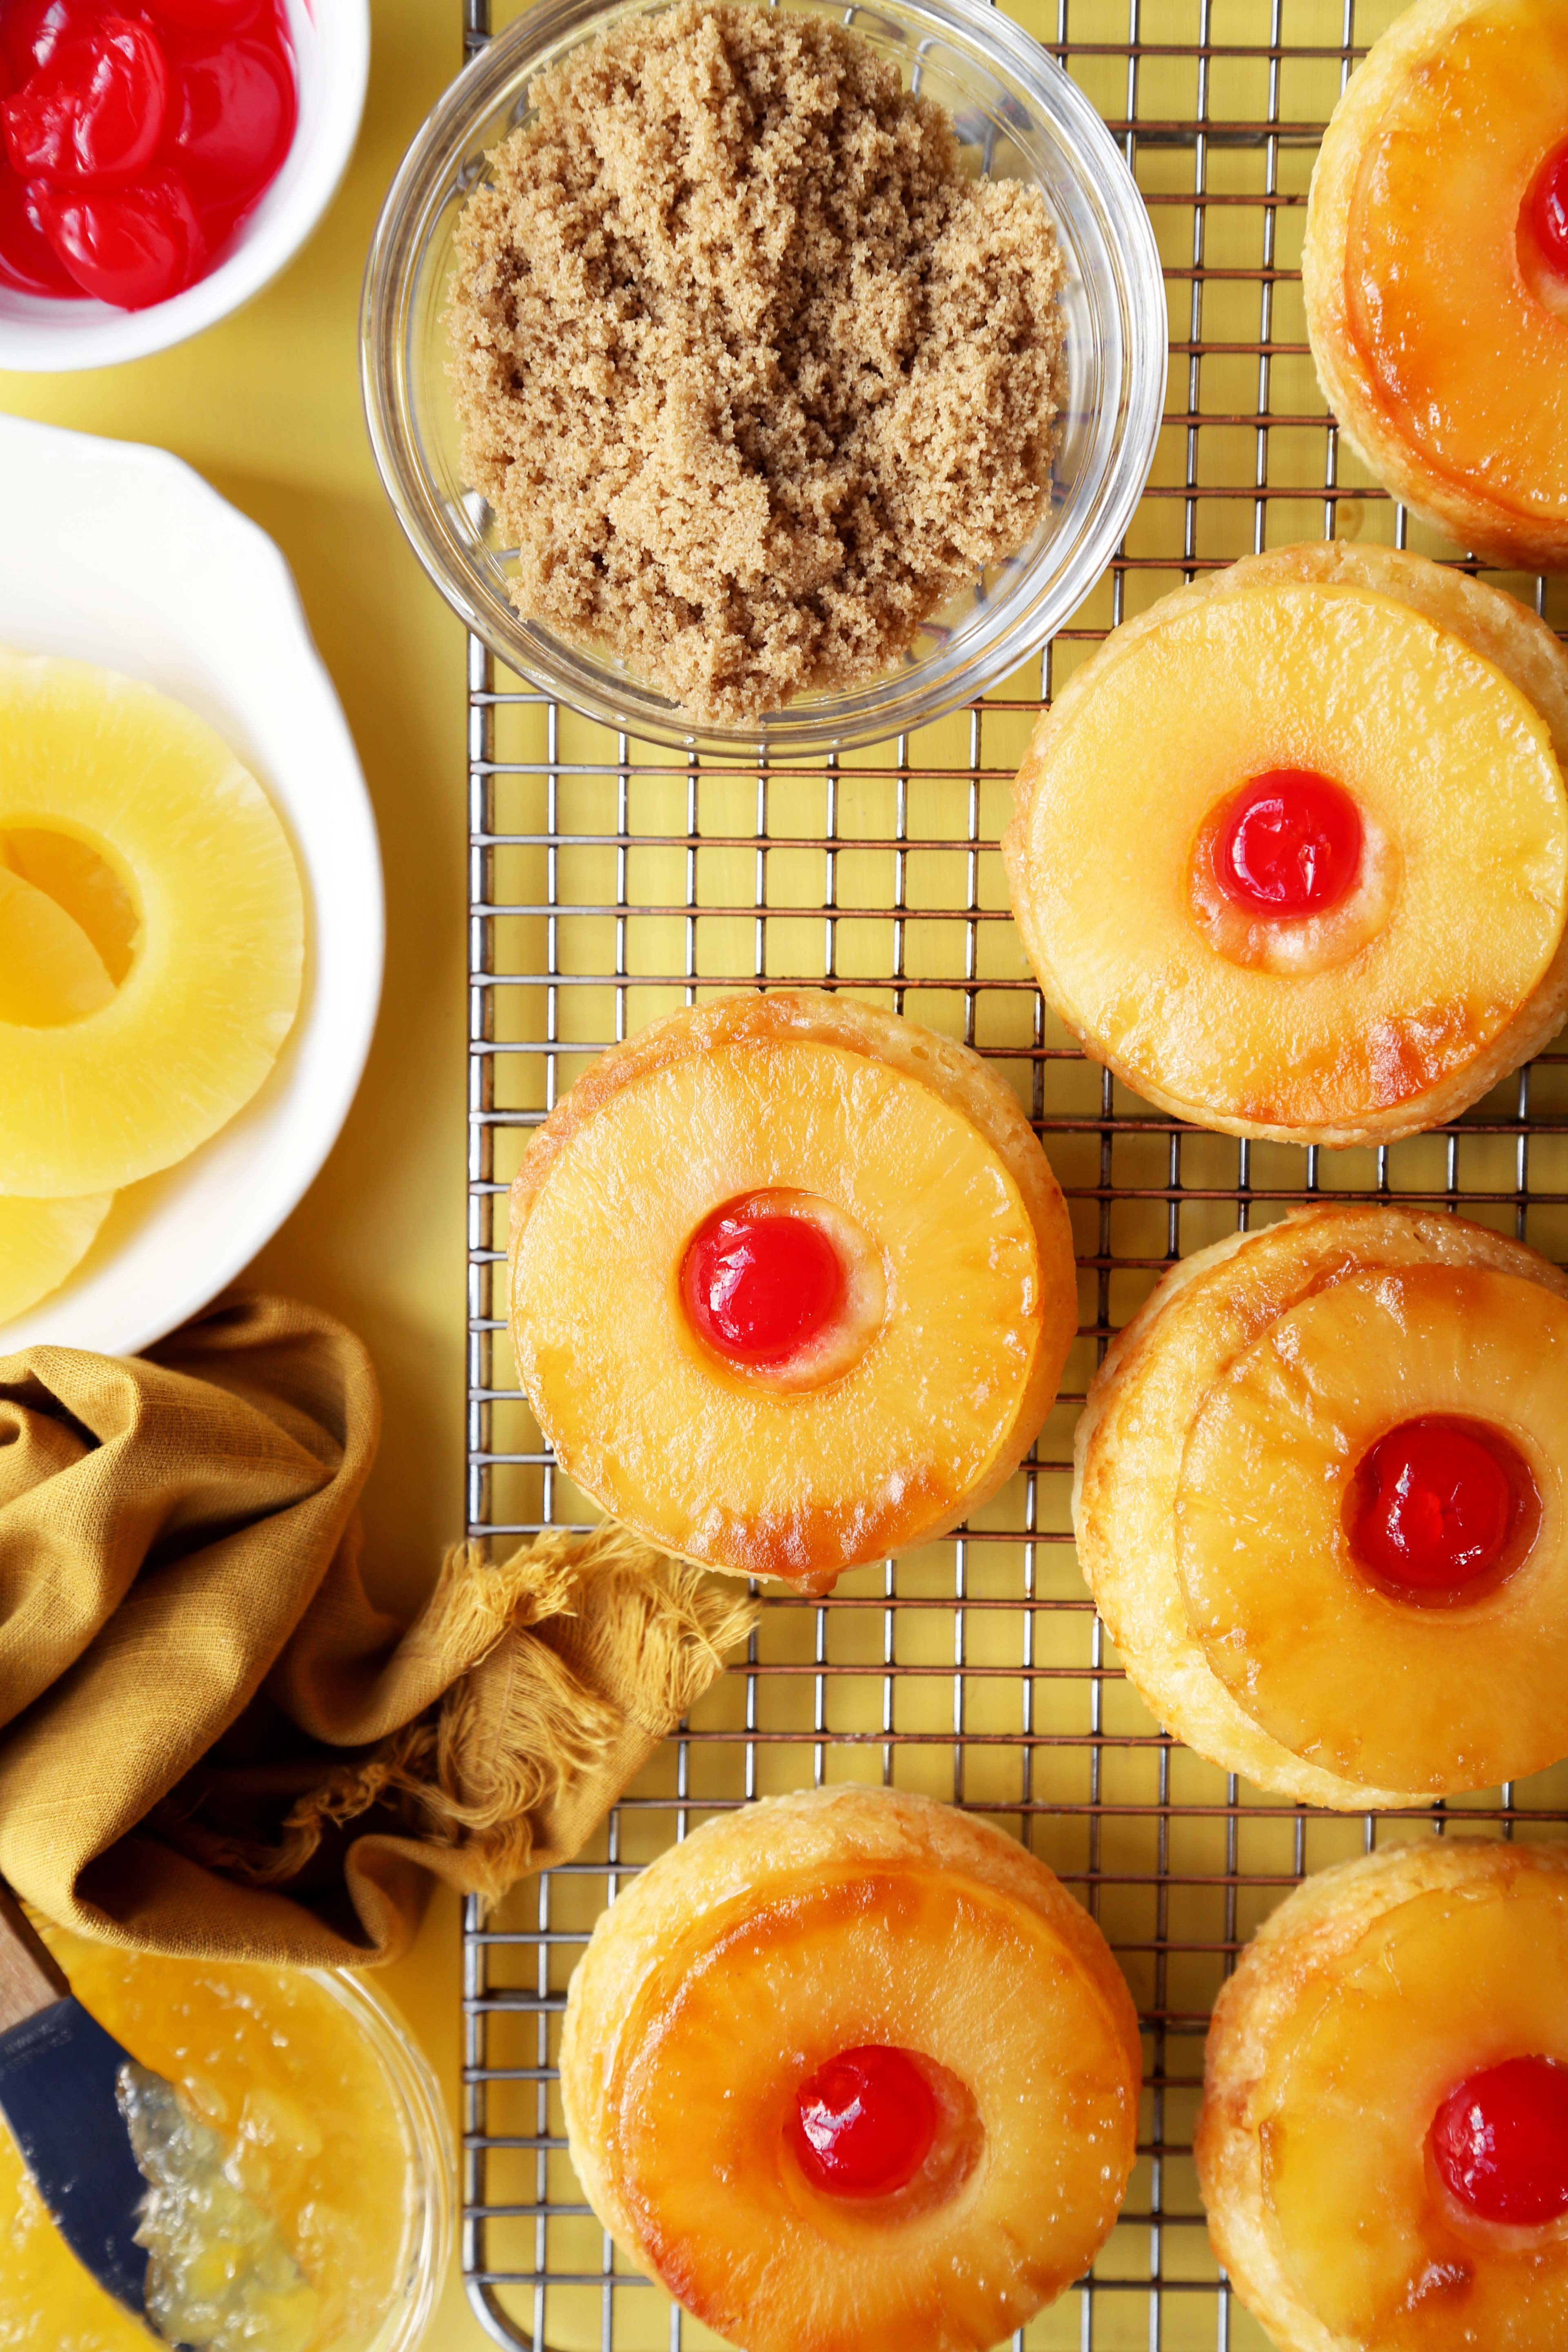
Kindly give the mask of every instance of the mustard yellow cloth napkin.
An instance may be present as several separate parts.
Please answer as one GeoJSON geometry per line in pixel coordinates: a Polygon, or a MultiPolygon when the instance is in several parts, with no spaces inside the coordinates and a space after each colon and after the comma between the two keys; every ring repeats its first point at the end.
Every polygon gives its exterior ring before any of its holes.
{"type": "Polygon", "coordinates": [[[361,1966],[395,1957],[416,1927],[431,1876],[487,1895],[573,1853],[752,1622],[745,1599],[612,1526],[584,1538],[550,1535],[496,1567],[465,1546],[449,1552],[429,1603],[407,1629],[371,1605],[362,1581],[356,1503],[377,1444],[379,1400],[373,1367],[356,1337],[323,1314],[287,1300],[246,1296],[228,1299],[137,1360],[41,1346],[0,1361],[0,1874],[52,1919],[120,1943],[186,1955],[361,1966]]]}

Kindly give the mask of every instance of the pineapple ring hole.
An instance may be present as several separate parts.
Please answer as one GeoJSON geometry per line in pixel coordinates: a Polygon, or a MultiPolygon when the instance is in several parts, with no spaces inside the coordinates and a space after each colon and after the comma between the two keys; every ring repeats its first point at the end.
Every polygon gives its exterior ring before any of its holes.
{"type": "Polygon", "coordinates": [[[33,926],[12,936],[12,950],[34,965],[23,979],[29,1002],[6,1008],[26,1028],[55,1028],[83,1018],[125,984],[141,942],[141,914],[129,881],[96,842],[47,825],[6,825],[0,832],[0,869],[47,898],[59,912],[44,929],[33,926]]]}
{"type": "Polygon", "coordinates": [[[836,2206],[847,2204],[878,2224],[908,2220],[952,2200],[974,2172],[984,2147],[984,2131],[973,2094],[950,2068],[914,2050],[875,2044],[843,2051],[797,2088],[784,2132],[785,2171],[808,2202],[822,2198],[836,2206]]]}
{"type": "Polygon", "coordinates": [[[1468,1603],[1495,1591],[1525,1564],[1542,1527],[1542,1497],[1526,1460],[1501,1431],[1487,1423],[1436,1413],[1418,1417],[1389,1430],[1363,1454],[1347,1486],[1342,1517],[1351,1557],[1358,1570],[1380,1590],[1416,1607],[1447,1607],[1468,1603]]]}
{"type": "Polygon", "coordinates": [[[1521,276],[1535,299],[1555,313],[1568,314],[1568,142],[1564,140],[1547,155],[1530,187],[1521,206],[1517,233],[1517,249],[1521,276]]]}
{"type": "Polygon", "coordinates": [[[713,1210],[690,1236],[680,1257],[678,1280],[684,1325],[707,1362],[749,1383],[792,1391],[815,1391],[841,1377],[860,1360],[886,1318],[888,1286],[881,1254],[856,1219],[820,1196],[788,1187],[741,1194],[713,1210]]]}
{"type": "Polygon", "coordinates": [[[1385,929],[1393,911],[1402,866],[1392,839],[1374,816],[1331,779],[1299,770],[1271,770],[1226,792],[1207,811],[1192,842],[1187,865],[1187,905],[1194,927],[1212,950],[1232,964],[1284,977],[1307,977],[1344,965],[1385,929]],[[1270,905],[1265,892],[1284,884],[1283,896],[1270,905]],[[1247,872],[1263,887],[1247,888],[1247,872]]]}

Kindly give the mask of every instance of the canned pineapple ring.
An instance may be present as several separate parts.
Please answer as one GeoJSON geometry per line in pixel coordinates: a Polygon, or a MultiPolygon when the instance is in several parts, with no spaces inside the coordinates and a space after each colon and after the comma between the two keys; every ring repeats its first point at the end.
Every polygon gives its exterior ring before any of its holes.
{"type": "Polygon", "coordinates": [[[264,1083],[298,1013],[303,969],[304,908],[298,867],[281,822],[263,789],[213,730],[178,703],[127,678],[84,664],[39,656],[0,656],[0,834],[56,835],[96,852],[128,895],[140,924],[123,983],[83,1017],[43,1024],[0,1018],[0,1192],[43,1199],[110,1192],[184,1159],[234,1117],[264,1083]]]}

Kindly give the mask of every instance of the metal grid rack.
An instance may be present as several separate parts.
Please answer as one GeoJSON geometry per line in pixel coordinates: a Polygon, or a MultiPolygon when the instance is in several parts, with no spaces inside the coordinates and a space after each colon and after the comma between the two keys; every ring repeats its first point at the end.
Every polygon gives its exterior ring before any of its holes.
{"type": "MultiPolygon", "coordinates": [[[[627,1794],[585,1853],[465,1926],[464,2264],[473,2307],[497,2342],[555,2352],[715,2343],[612,2255],[570,2171],[552,2069],[566,1979],[597,1912],[629,1874],[717,1806],[847,1776],[912,1786],[981,1809],[1035,1845],[1101,1919],[1140,1999],[1148,2064],[1139,2163],[1119,2228],[1088,2279],[1013,2340],[1017,2347],[1242,2352],[1267,2340],[1231,2298],[1208,2251],[1189,2149],[1212,1997],[1247,1935],[1303,1872],[1383,1841],[1484,1827],[1531,1835],[1568,1821],[1564,1770],[1422,1816],[1329,1817],[1263,1800],[1163,1736],[1126,1687],[1075,1569],[1067,1503],[1072,1420],[1103,1345],[1174,1256],[1309,1198],[1415,1198],[1448,1204],[1568,1259],[1568,1053],[1547,1054],[1448,1132],[1377,1151],[1329,1153],[1234,1143],[1155,1116],[1081,1056],[1043,1009],[1009,922],[996,846],[1014,769],[1041,703],[1108,627],[1202,570],[1299,537],[1365,535],[1443,552],[1359,474],[1323,409],[1306,350],[1296,270],[1308,180],[1323,123],[1355,61],[1399,0],[1014,0],[1014,10],[1100,104],[1145,191],[1165,261],[1173,340],[1165,424],[1151,487],[1106,579],[1027,676],[915,737],[842,760],[746,768],[680,759],[588,727],[469,649],[471,1072],[468,1524],[499,1549],[585,1509],[552,1467],[508,1362],[502,1296],[505,1190],[527,1132],[597,1050],[661,1012],[729,986],[799,982],[853,987],[975,1045],[1017,1085],[1069,1198],[1079,1254],[1084,1324],[1060,1402],[1027,1465],[975,1526],[916,1555],[847,1577],[826,1602],[767,1591],[750,1649],[627,1794]]],[[[488,0],[466,0],[468,47],[488,37],[488,0]]],[[[1562,626],[1541,582],[1504,582],[1562,626]]]]}

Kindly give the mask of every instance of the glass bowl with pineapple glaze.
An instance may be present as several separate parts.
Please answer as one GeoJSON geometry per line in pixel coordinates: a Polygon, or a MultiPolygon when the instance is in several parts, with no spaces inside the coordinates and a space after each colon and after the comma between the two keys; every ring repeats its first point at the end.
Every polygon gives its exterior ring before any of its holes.
{"type": "MultiPolygon", "coordinates": [[[[296,2315],[287,2309],[258,2316],[255,2352],[414,2352],[428,2324],[450,2252],[455,2158],[438,2087],[428,2063],[395,2010],[350,1971],[169,1958],[90,1942],[38,1922],[79,1998],[143,2065],[177,2085],[182,2105],[221,2139],[227,2179],[270,2218],[316,2293],[302,2347],[296,2315]]],[[[48,2344],[49,2352],[144,2352],[156,2338],[74,2261],[44,2210],[8,2136],[0,2131],[0,2344],[48,2344]]]]}
{"type": "Polygon", "coordinates": [[[485,503],[463,480],[447,367],[447,314],[457,219],[492,149],[529,117],[529,88],[538,75],[635,15],[654,13],[666,0],[538,0],[478,56],[437,105],[409,149],[385,201],[368,258],[361,320],[362,383],[374,456],[391,501],[423,565],[468,626],[510,667],[575,711],[647,740],[721,755],[807,755],[889,739],[973,698],[1018,669],[1087,597],[1119,543],[1151,468],[1164,397],[1168,328],[1159,258],[1147,211],[1121,155],[1093,107],[1048,53],[988,0],[878,0],[875,6],[776,0],[777,5],[844,22],[954,119],[966,170],[1029,182],[1042,190],[1064,259],[1068,393],[1047,509],[1030,541],[1014,556],[991,566],[931,618],[901,660],[855,689],[806,693],[747,728],[694,722],[607,650],[571,640],[519,614],[506,594],[511,557],[485,503]]]}

